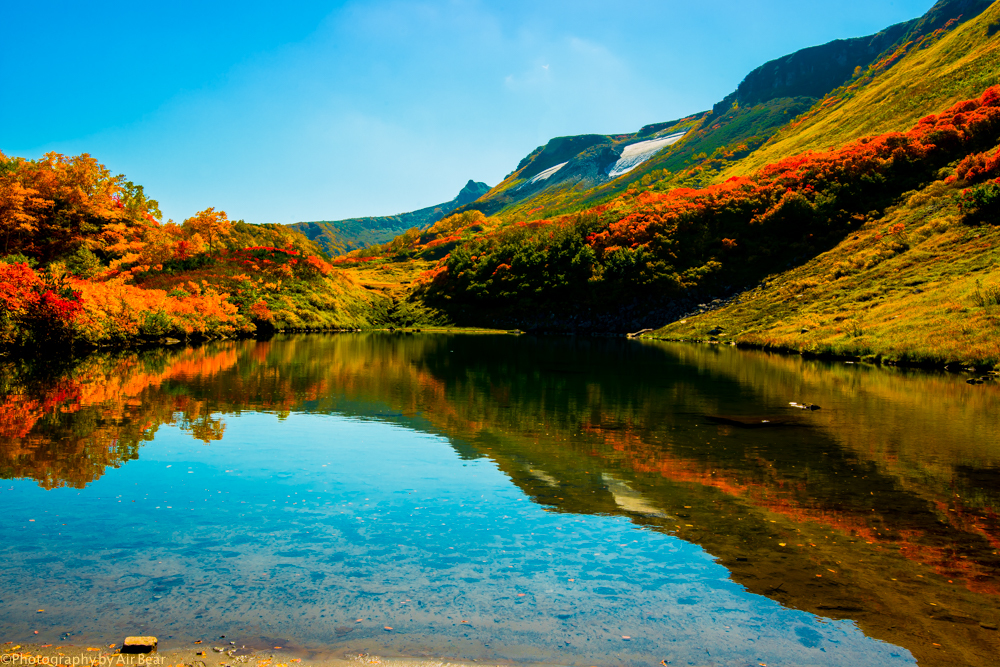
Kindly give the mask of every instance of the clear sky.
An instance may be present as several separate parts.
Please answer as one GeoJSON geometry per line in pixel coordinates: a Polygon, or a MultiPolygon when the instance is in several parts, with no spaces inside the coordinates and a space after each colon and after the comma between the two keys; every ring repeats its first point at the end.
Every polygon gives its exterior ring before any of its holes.
{"type": "Polygon", "coordinates": [[[529,152],[556,135],[633,132],[645,124],[679,118],[707,108],[733,90],[750,70],[770,59],[834,39],[864,35],[925,13],[934,0],[840,0],[831,3],[794,0],[718,0],[712,3],[670,0],[571,0],[284,1],[60,2],[4,2],[0,68],[0,149],[9,156],[36,158],[50,150],[72,155],[87,152],[158,199],[165,216],[179,221],[210,205],[251,222],[288,222],[398,213],[450,200],[469,178],[495,185],[529,152]]]}

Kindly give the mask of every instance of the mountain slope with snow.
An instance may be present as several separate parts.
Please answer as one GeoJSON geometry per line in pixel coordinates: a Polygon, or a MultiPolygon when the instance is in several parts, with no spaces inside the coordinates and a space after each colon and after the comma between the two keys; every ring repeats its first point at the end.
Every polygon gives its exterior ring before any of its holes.
{"type": "MultiPolygon", "coordinates": [[[[889,27],[870,36],[835,41],[795,52],[764,64],[750,72],[737,89],[710,109],[676,121],[656,123],[629,134],[558,137],[531,152],[504,181],[473,203],[456,210],[475,209],[492,216],[538,218],[579,210],[611,199],[632,187],[668,190],[677,187],[698,187],[710,184],[752,154],[759,153],[783,127],[786,134],[793,121],[808,114],[827,94],[858,79],[891,69],[908,49],[921,48],[978,16],[991,5],[990,0],[939,0],[924,16],[889,27]]],[[[768,160],[777,154],[771,149],[768,160]]]]}
{"type": "Polygon", "coordinates": [[[608,172],[608,177],[614,179],[631,171],[663,149],[676,143],[685,135],[687,131],[682,131],[663,137],[639,142],[626,146],[622,151],[621,156],[608,172]]]}

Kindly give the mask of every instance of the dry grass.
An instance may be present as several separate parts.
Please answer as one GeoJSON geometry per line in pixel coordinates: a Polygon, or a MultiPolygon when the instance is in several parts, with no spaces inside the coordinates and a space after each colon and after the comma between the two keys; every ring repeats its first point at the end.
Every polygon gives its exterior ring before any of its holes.
{"type": "Polygon", "coordinates": [[[974,98],[987,88],[1000,82],[1000,33],[987,37],[988,27],[1000,21],[1000,4],[995,3],[978,17],[960,26],[926,48],[912,50],[893,66],[865,85],[852,86],[836,91],[819,103],[814,111],[786,127],[759,150],[721,173],[717,180],[721,182],[732,176],[750,174],[765,165],[807,150],[824,150],[864,136],[908,129],[924,116],[941,111],[961,100],[974,98]]]}
{"type": "Polygon", "coordinates": [[[938,180],[834,248],[801,266],[775,276],[728,307],[667,326],[651,335],[658,337],[704,339],[716,325],[725,329],[720,340],[824,354],[870,357],[892,362],[941,364],[956,363],[995,366],[1000,360],[1000,227],[969,225],[962,222],[954,202],[955,187],[938,180]]]}

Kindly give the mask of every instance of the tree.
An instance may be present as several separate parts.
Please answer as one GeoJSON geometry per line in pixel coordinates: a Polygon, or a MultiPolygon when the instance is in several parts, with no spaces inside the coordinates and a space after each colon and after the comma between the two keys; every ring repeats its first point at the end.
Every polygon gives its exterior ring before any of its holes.
{"type": "Polygon", "coordinates": [[[199,234],[209,246],[209,252],[215,251],[220,243],[232,234],[232,225],[224,211],[215,211],[214,207],[210,207],[183,222],[182,226],[190,235],[199,234]]]}
{"type": "MultiPolygon", "coordinates": [[[[26,188],[10,173],[0,174],[0,234],[2,238],[4,255],[21,249],[21,245],[18,241],[19,237],[29,235],[37,230],[38,217],[37,213],[38,209],[44,208],[45,202],[37,196],[37,191],[26,188]]],[[[0,159],[4,158],[0,152],[0,159]]]]}

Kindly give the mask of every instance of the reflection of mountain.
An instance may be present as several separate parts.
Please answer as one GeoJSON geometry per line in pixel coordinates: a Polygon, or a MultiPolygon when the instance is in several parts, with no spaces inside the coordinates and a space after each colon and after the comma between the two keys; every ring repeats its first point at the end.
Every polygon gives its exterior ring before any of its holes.
{"type": "Polygon", "coordinates": [[[1000,534],[996,478],[1000,454],[986,447],[1000,424],[1000,394],[992,388],[972,388],[949,376],[916,375],[705,348],[606,340],[372,334],[313,336],[263,342],[227,342],[201,348],[90,360],[65,377],[46,383],[8,377],[2,386],[15,387],[0,407],[0,470],[4,477],[32,477],[45,486],[83,485],[140,454],[138,446],[162,424],[178,424],[206,443],[224,436],[224,415],[248,410],[330,412],[389,420],[448,437],[462,457],[489,457],[534,501],[561,512],[619,514],[654,530],[675,533],[716,555],[748,589],[817,614],[855,619],[870,634],[908,647],[923,664],[981,664],[998,638],[979,623],[996,623],[1000,534]],[[790,400],[808,400],[824,407],[819,412],[794,415],[802,425],[750,430],[708,421],[705,415],[788,416],[790,400]]]}

